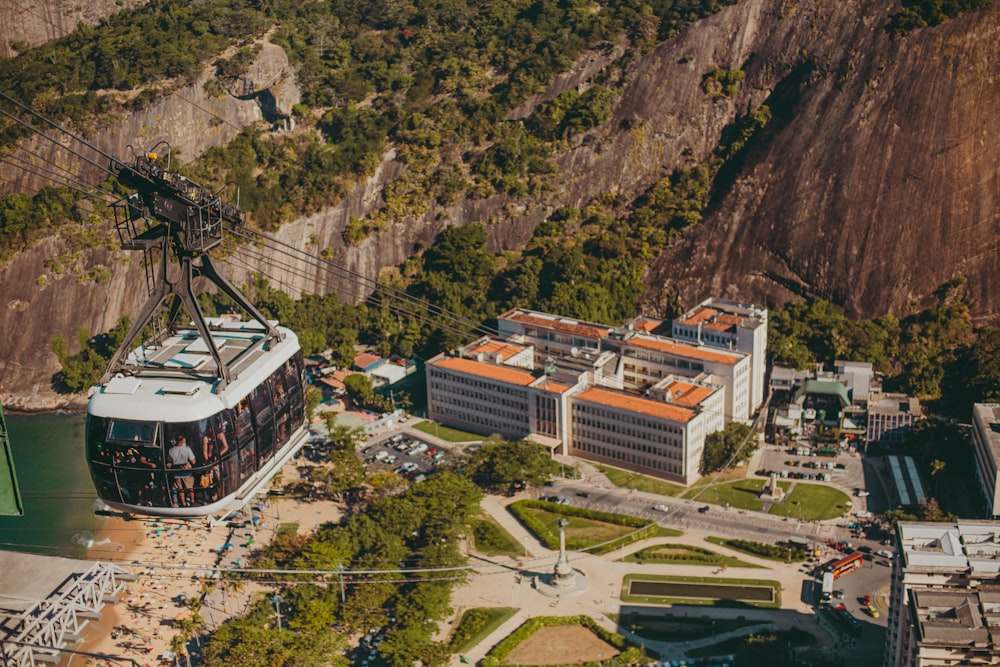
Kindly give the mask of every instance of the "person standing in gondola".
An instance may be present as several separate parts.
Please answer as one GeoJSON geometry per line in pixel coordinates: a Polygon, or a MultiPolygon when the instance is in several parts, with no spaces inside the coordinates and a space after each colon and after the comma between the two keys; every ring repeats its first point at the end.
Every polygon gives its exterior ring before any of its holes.
{"type": "MultiPolygon", "coordinates": [[[[182,436],[173,443],[168,453],[169,468],[190,470],[196,459],[193,451],[187,444],[186,437],[182,436]]],[[[176,492],[180,506],[186,507],[194,504],[194,477],[192,472],[176,473],[173,482],[173,486],[176,492]]]]}

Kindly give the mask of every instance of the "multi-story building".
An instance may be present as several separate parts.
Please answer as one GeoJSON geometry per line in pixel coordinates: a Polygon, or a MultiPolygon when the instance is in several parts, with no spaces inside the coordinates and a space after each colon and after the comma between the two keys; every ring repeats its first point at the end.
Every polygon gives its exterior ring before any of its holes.
{"type": "Polygon", "coordinates": [[[696,480],[706,436],[724,427],[725,388],[697,383],[671,375],[663,379],[642,396],[596,382],[612,351],[600,353],[590,360],[571,355],[546,362],[541,370],[535,369],[533,346],[494,339],[481,339],[453,353],[443,353],[427,361],[428,417],[437,421],[476,432],[501,435],[510,439],[530,438],[562,454],[574,454],[688,484],[696,480]]]}
{"type": "MultiPolygon", "coordinates": [[[[614,370],[607,366],[594,383],[642,390],[652,386],[671,375],[686,377],[698,382],[722,386],[725,390],[724,414],[727,420],[749,421],[753,411],[752,400],[754,361],[751,353],[728,350],[723,345],[711,346],[655,335],[668,327],[664,321],[646,317],[637,318],[623,327],[617,328],[516,308],[498,317],[498,330],[501,337],[534,345],[536,349],[536,368],[542,368],[547,358],[592,358],[610,350],[619,356],[620,366],[614,370]]],[[[761,347],[759,339],[754,344],[761,347]]]]}
{"type": "Polygon", "coordinates": [[[868,443],[880,443],[888,446],[901,444],[915,422],[923,418],[921,407],[918,399],[904,394],[888,393],[872,393],[868,405],[866,438],[868,443]]]}
{"type": "Polygon", "coordinates": [[[530,362],[531,346],[519,346],[501,341],[481,341],[461,350],[461,355],[441,353],[426,363],[426,374],[428,401],[428,415],[430,419],[476,432],[501,435],[511,439],[531,438],[550,447],[560,446],[568,440],[566,396],[569,390],[586,383],[584,374],[575,377],[568,373],[549,374],[538,372],[519,365],[530,362]],[[492,348],[494,353],[486,355],[486,348],[492,348]],[[510,356],[506,358],[501,348],[510,356]]]}
{"type": "Polygon", "coordinates": [[[720,388],[696,385],[671,377],[663,382],[656,393],[642,396],[595,387],[585,389],[570,396],[571,436],[569,453],[688,484],[697,480],[706,436],[723,428],[724,424],[721,408],[723,392],[720,388]]]}
{"type": "Polygon", "coordinates": [[[990,403],[986,404],[974,404],[973,411],[972,427],[970,435],[976,470],[976,479],[982,501],[985,515],[994,518],[1000,516],[1000,475],[998,475],[998,461],[1000,461],[1000,404],[990,403]]]}
{"type": "Polygon", "coordinates": [[[536,355],[540,360],[552,355],[560,357],[582,352],[597,353],[602,349],[602,341],[613,331],[612,327],[515,307],[498,317],[498,335],[505,339],[519,338],[534,345],[536,349],[536,355]]]}
{"type": "Polygon", "coordinates": [[[709,298],[672,322],[672,336],[680,340],[741,352],[751,357],[750,384],[750,411],[756,411],[763,402],[766,391],[766,356],[768,321],[766,308],[719,298],[709,298]]]}
{"type": "Polygon", "coordinates": [[[614,334],[605,339],[605,346],[619,351],[623,362],[623,373],[626,386],[645,387],[656,384],[666,377],[674,375],[690,378],[696,382],[722,386],[725,390],[724,413],[727,421],[748,421],[751,417],[751,384],[752,362],[750,355],[690,344],[675,340],[633,331],[620,337],[614,334]]]}
{"type": "Polygon", "coordinates": [[[1000,647],[996,630],[1000,625],[1000,524],[984,521],[963,521],[959,523],[899,522],[896,527],[897,551],[894,561],[887,635],[883,664],[895,667],[927,667],[943,665],[983,665],[1000,663],[1000,647]]]}

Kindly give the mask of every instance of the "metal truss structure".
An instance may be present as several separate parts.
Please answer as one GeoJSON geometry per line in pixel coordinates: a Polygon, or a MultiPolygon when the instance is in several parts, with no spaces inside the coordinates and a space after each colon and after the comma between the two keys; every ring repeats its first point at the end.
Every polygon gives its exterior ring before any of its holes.
{"type": "Polygon", "coordinates": [[[90,620],[100,618],[104,604],[117,601],[117,595],[124,589],[126,581],[135,580],[135,575],[115,564],[95,562],[87,571],[76,577],[64,591],[37,602],[20,615],[6,623],[8,635],[0,641],[3,645],[3,667],[33,667],[40,664],[56,664],[62,660],[61,649],[82,640],[81,632],[90,620]]]}

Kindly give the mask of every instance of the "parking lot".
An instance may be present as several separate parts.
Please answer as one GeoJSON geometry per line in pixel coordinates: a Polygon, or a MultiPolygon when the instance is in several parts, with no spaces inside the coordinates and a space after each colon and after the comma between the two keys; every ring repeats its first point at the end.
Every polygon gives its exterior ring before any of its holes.
{"type": "Polygon", "coordinates": [[[358,450],[358,456],[367,465],[391,470],[412,480],[419,481],[445,463],[449,457],[449,452],[443,448],[432,444],[410,434],[399,433],[387,436],[382,436],[358,450]]]}

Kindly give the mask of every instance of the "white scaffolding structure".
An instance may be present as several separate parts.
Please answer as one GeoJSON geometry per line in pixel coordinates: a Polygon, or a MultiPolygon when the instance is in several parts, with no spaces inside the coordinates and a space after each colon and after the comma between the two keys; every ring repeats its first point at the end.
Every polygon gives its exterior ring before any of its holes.
{"type": "Polygon", "coordinates": [[[33,667],[40,664],[57,664],[62,658],[59,650],[82,640],[81,632],[89,621],[101,617],[101,610],[106,603],[116,602],[118,593],[124,589],[125,582],[135,580],[135,575],[119,566],[109,563],[95,562],[87,571],[77,576],[65,591],[37,602],[21,614],[14,622],[6,637],[0,639],[4,644],[4,666],[33,667]]]}

